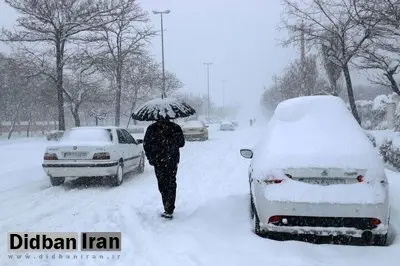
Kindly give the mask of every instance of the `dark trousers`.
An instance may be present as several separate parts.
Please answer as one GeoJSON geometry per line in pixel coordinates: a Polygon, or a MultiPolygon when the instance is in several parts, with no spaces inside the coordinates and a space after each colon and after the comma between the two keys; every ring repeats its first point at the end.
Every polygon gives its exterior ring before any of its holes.
{"type": "Polygon", "coordinates": [[[171,163],[167,164],[159,164],[154,165],[155,172],[158,182],[158,187],[161,194],[162,200],[164,207],[166,213],[172,214],[175,208],[176,190],[177,186],[176,181],[177,167],[179,166],[175,163],[171,163]]]}

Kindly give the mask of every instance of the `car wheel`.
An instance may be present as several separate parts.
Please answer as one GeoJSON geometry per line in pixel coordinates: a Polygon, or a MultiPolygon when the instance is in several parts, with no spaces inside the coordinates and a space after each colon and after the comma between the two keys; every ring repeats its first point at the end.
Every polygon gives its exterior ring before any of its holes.
{"type": "Polygon", "coordinates": [[[65,177],[50,177],[50,181],[52,186],[58,186],[62,185],[65,181],[65,177]]]}
{"type": "Polygon", "coordinates": [[[112,186],[120,186],[122,184],[123,180],[123,173],[124,175],[123,169],[123,165],[121,164],[119,164],[117,168],[117,171],[115,175],[113,177],[112,175],[111,182],[112,186]]]}
{"type": "Polygon", "coordinates": [[[142,154],[140,160],[140,162],[137,170],[138,170],[139,173],[143,173],[144,172],[145,164],[145,157],[143,153],[142,154]]]}
{"type": "Polygon", "coordinates": [[[387,244],[388,234],[384,234],[386,235],[376,235],[374,236],[373,245],[376,246],[386,246],[387,244]]]}

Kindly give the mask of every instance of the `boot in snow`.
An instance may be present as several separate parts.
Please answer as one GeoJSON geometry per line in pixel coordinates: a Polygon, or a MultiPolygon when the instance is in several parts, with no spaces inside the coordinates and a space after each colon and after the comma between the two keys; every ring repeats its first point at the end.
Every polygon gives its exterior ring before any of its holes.
{"type": "Polygon", "coordinates": [[[166,219],[172,219],[173,217],[173,215],[169,213],[165,212],[161,214],[161,218],[162,217],[166,219]]]}

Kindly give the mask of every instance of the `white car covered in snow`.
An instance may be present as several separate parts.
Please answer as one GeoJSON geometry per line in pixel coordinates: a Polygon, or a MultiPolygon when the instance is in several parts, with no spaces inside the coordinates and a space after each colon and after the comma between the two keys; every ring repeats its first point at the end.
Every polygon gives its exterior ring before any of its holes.
{"type": "Polygon", "coordinates": [[[223,131],[234,131],[236,127],[235,126],[233,122],[229,121],[223,121],[220,125],[220,130],[223,131]]]}
{"type": "Polygon", "coordinates": [[[63,184],[66,178],[89,177],[109,177],[113,185],[118,186],[123,182],[124,174],[136,170],[143,173],[145,162],[145,157],[143,149],[142,140],[135,140],[129,132],[121,127],[77,127],[67,131],[63,138],[58,142],[47,147],[44,155],[42,167],[50,179],[52,186],[58,186],[63,184]]]}
{"type": "Polygon", "coordinates": [[[182,129],[184,136],[186,140],[200,140],[204,141],[209,139],[209,136],[208,127],[203,121],[197,120],[190,120],[188,121],[187,121],[183,124],[182,129]]]}
{"type": "Polygon", "coordinates": [[[366,244],[385,245],[387,241],[390,214],[388,181],[385,174],[383,165],[367,136],[347,109],[345,104],[340,98],[332,96],[311,96],[292,99],[280,103],[276,109],[264,135],[254,149],[244,149],[240,151],[243,157],[252,159],[249,167],[250,203],[255,233],[273,238],[284,239],[302,238],[309,239],[317,236],[321,239],[326,236],[331,240],[341,242],[349,240],[366,244]]]}

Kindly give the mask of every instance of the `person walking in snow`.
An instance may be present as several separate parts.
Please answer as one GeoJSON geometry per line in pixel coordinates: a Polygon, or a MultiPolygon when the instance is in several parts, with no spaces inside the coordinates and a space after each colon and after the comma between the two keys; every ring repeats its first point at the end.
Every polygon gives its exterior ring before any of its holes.
{"type": "Polygon", "coordinates": [[[149,126],[146,131],[143,142],[143,146],[145,153],[150,165],[154,166],[155,173],[158,183],[158,188],[161,195],[164,208],[164,212],[161,216],[172,220],[175,207],[176,191],[177,186],[176,181],[176,177],[178,166],[180,159],[180,148],[184,147],[185,141],[181,127],[177,124],[166,119],[162,120],[159,120],[149,126]]]}

